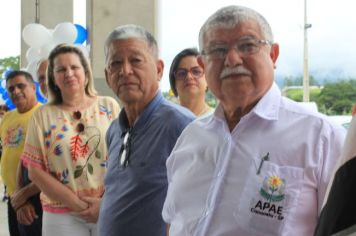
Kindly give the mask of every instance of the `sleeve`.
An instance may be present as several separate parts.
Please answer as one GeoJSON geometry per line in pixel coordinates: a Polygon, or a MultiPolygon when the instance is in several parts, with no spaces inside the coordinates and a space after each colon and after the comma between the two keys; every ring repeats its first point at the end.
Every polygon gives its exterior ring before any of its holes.
{"type": "Polygon", "coordinates": [[[116,100],[111,98],[112,100],[112,105],[113,103],[112,108],[113,106],[112,110],[114,111],[112,111],[113,115],[113,119],[117,118],[120,111],[120,107],[117,101],[116,100]]]}
{"type": "Polygon", "coordinates": [[[164,221],[168,224],[171,224],[173,212],[173,201],[174,201],[173,197],[174,197],[171,190],[172,188],[172,181],[171,183],[172,175],[172,171],[174,159],[174,149],[171,154],[167,160],[166,164],[167,168],[168,186],[167,194],[164,203],[162,213],[162,217],[164,221]]]}
{"type": "Polygon", "coordinates": [[[162,213],[163,220],[168,224],[171,224],[173,216],[174,216],[175,212],[175,206],[174,202],[175,200],[175,196],[172,189],[174,188],[174,183],[172,180],[173,177],[177,167],[176,162],[176,156],[175,154],[177,149],[180,149],[180,147],[184,146],[185,134],[188,131],[184,130],[183,131],[179,138],[178,138],[176,143],[171,153],[166,162],[168,184],[168,188],[167,193],[164,203],[162,213]]]}
{"type": "Polygon", "coordinates": [[[44,138],[43,125],[39,121],[40,117],[39,116],[39,109],[35,113],[30,120],[28,127],[27,133],[24,146],[24,150],[21,157],[23,164],[27,167],[29,166],[39,168],[45,170],[45,146],[46,144],[44,138]]]}
{"type": "Polygon", "coordinates": [[[330,128],[321,138],[322,144],[319,151],[320,151],[321,164],[320,165],[318,189],[318,214],[320,214],[323,204],[325,196],[327,191],[327,187],[332,177],[338,162],[341,157],[341,153],[346,133],[346,131],[343,127],[329,126],[330,128]]]}

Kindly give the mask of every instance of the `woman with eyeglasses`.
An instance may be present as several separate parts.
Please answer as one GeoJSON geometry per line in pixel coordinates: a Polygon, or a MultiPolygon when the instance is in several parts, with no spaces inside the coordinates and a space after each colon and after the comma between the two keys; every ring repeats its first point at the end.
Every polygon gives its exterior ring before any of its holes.
{"type": "Polygon", "coordinates": [[[178,97],[180,105],[184,106],[193,112],[196,116],[200,116],[205,115],[212,112],[213,109],[205,102],[205,94],[207,90],[207,85],[205,77],[203,68],[198,64],[197,59],[199,55],[198,51],[194,48],[187,48],[182,51],[175,56],[171,65],[169,75],[171,89],[176,97],[178,97]]]}
{"type": "Polygon", "coordinates": [[[119,111],[119,105],[112,97],[97,96],[90,66],[81,50],[74,46],[63,44],[54,48],[49,55],[49,63],[47,73],[49,102],[40,108],[33,116],[28,129],[22,160],[28,166],[30,178],[42,190],[41,199],[43,210],[43,235],[57,236],[61,235],[96,235],[96,223],[98,215],[101,197],[104,191],[104,185],[103,180],[106,169],[107,152],[105,138],[106,131],[112,121],[117,115],[119,111]]]}

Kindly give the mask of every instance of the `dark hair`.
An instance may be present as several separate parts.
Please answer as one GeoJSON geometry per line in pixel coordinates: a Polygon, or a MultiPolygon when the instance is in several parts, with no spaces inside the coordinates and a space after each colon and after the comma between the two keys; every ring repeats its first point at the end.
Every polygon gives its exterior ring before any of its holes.
{"type": "Polygon", "coordinates": [[[175,78],[174,74],[180,63],[182,59],[188,56],[192,56],[197,57],[199,56],[199,53],[197,49],[195,48],[186,48],[176,55],[172,62],[169,73],[169,78],[171,89],[176,97],[178,96],[178,93],[176,87],[175,78]]]}
{"type": "Polygon", "coordinates": [[[6,77],[6,83],[10,80],[18,76],[24,76],[27,81],[33,84],[34,84],[34,80],[31,74],[28,72],[20,70],[13,70],[15,71],[11,71],[6,77]]]}
{"type": "Polygon", "coordinates": [[[85,86],[85,93],[89,96],[95,96],[97,93],[94,86],[94,82],[90,65],[88,61],[81,50],[81,49],[75,46],[66,44],[60,44],[51,51],[48,59],[49,61],[47,72],[47,76],[48,86],[47,84],[49,95],[49,104],[61,104],[63,100],[60,89],[55,85],[54,78],[54,60],[58,55],[68,53],[72,53],[78,56],[80,60],[82,66],[83,66],[87,82],[85,86]]]}

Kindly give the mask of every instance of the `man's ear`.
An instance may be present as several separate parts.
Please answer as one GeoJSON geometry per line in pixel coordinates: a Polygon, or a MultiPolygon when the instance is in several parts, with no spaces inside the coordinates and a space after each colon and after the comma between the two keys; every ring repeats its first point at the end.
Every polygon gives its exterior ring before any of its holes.
{"type": "Polygon", "coordinates": [[[32,85],[32,89],[36,92],[36,84],[34,82],[32,85]]]}
{"type": "Polygon", "coordinates": [[[108,74],[107,68],[104,69],[104,70],[106,82],[109,88],[111,88],[111,84],[109,83],[108,74]]]}
{"type": "Polygon", "coordinates": [[[201,55],[197,57],[197,61],[199,66],[203,68],[204,71],[205,69],[203,59],[203,55],[202,57],[201,55]]]}
{"type": "Polygon", "coordinates": [[[272,44],[270,52],[270,56],[272,60],[274,68],[276,68],[276,62],[279,55],[279,45],[277,43],[273,43],[275,44],[272,44]]]}
{"type": "Polygon", "coordinates": [[[164,63],[163,61],[159,59],[159,61],[158,59],[156,63],[157,71],[157,78],[159,82],[162,78],[163,76],[164,67],[164,63]]]}

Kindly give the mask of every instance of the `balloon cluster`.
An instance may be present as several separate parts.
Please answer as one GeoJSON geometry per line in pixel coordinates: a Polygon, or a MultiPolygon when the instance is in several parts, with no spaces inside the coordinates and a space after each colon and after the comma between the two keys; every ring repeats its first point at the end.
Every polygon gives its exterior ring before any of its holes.
{"type": "Polygon", "coordinates": [[[36,79],[36,68],[38,61],[48,57],[51,50],[60,43],[76,44],[84,53],[87,57],[89,55],[87,47],[83,44],[87,39],[88,34],[86,29],[82,26],[78,24],[73,24],[69,22],[64,22],[56,25],[54,29],[48,29],[44,26],[40,24],[35,23],[31,23],[25,26],[22,33],[22,37],[25,42],[29,47],[26,53],[26,57],[28,64],[26,68],[36,79]]]}
{"type": "MultiPolygon", "coordinates": [[[[48,29],[43,25],[35,23],[31,23],[25,26],[22,32],[22,37],[24,41],[29,47],[26,53],[27,66],[24,70],[28,71],[33,77],[36,83],[36,95],[39,102],[46,103],[47,99],[42,94],[39,88],[39,84],[37,80],[37,75],[36,71],[38,62],[48,57],[51,50],[60,43],[74,44],[82,50],[85,56],[89,57],[88,46],[83,45],[87,39],[88,34],[86,29],[82,26],[78,24],[73,24],[69,22],[64,22],[56,25],[54,29],[48,29]]],[[[0,85],[0,97],[10,110],[15,108],[14,104],[11,101],[7,93],[5,79],[12,70],[11,68],[7,68],[1,76],[0,85]]]]}

